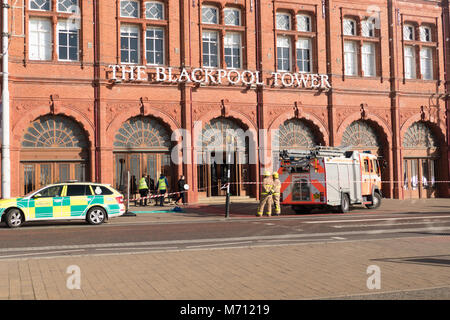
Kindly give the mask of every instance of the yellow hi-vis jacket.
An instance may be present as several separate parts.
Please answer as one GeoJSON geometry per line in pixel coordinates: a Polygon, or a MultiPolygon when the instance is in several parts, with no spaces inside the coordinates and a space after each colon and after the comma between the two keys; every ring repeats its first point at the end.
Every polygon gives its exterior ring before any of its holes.
{"type": "Polygon", "coordinates": [[[139,181],[139,190],[146,189],[148,189],[147,182],[146,184],[146,180],[143,176],[139,181]]]}
{"type": "Polygon", "coordinates": [[[166,181],[167,181],[165,177],[158,179],[158,190],[167,190],[167,186],[166,181]]]}

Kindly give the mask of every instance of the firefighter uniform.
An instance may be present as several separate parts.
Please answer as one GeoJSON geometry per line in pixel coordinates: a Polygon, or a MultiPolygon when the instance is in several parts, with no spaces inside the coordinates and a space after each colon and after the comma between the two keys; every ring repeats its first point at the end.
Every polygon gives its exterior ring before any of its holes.
{"type": "Polygon", "coordinates": [[[266,212],[268,216],[271,216],[272,204],[273,182],[270,172],[265,171],[264,176],[262,184],[262,190],[260,200],[260,202],[258,206],[257,216],[261,217],[263,215],[265,207],[267,203],[267,212],[266,212]]]}
{"type": "Polygon", "coordinates": [[[275,215],[280,215],[281,213],[280,199],[281,187],[281,182],[279,179],[279,174],[276,172],[274,172],[273,175],[273,185],[274,185],[273,189],[273,193],[272,198],[273,196],[273,201],[275,208],[275,215]]]}

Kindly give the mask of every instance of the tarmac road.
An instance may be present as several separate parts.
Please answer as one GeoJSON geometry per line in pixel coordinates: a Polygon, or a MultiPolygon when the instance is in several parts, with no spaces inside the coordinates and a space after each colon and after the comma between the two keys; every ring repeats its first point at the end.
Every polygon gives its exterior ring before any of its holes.
{"type": "Polygon", "coordinates": [[[0,299],[225,299],[359,299],[448,299],[450,295],[450,199],[435,199],[424,201],[411,201],[385,200],[381,208],[375,211],[357,208],[346,214],[330,214],[325,211],[306,215],[294,215],[287,208],[281,217],[254,217],[256,202],[233,204],[231,218],[225,219],[223,205],[193,205],[185,208],[184,212],[153,212],[155,207],[133,208],[137,215],[133,217],[119,217],[99,226],[91,226],[83,222],[45,222],[29,223],[18,229],[8,229],[4,224],[0,225],[0,299]],[[380,266],[382,278],[381,290],[368,290],[366,269],[372,265],[380,266]],[[82,271],[81,290],[70,290],[66,287],[68,266],[79,266],[82,271]]]}

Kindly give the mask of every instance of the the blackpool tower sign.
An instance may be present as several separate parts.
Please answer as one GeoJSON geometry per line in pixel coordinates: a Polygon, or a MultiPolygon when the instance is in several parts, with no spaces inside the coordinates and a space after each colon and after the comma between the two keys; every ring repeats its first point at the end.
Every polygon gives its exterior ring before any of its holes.
{"type": "Polygon", "coordinates": [[[203,85],[221,85],[244,86],[268,86],[291,88],[302,88],[322,90],[331,88],[328,75],[323,74],[303,73],[277,72],[272,72],[265,80],[259,71],[228,69],[198,68],[189,69],[184,68],[160,67],[135,66],[131,65],[109,65],[107,70],[108,78],[115,82],[143,82],[166,83],[197,83],[203,85]]]}

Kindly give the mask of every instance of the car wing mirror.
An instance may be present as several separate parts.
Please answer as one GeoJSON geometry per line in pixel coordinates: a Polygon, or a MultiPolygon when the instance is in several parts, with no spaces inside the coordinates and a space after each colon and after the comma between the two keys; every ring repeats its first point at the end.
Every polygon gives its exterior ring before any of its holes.
{"type": "Polygon", "coordinates": [[[43,196],[39,193],[36,194],[32,197],[35,199],[42,197],[43,196]]]}

